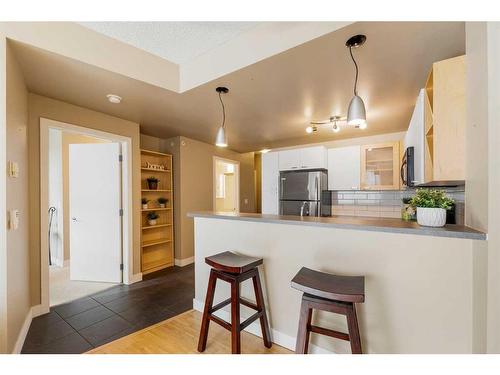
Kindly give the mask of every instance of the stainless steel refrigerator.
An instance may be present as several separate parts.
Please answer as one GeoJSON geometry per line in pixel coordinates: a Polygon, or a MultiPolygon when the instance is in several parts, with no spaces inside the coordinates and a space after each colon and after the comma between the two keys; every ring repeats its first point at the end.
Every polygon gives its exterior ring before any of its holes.
{"type": "Polygon", "coordinates": [[[322,169],[316,169],[312,170],[290,171],[284,171],[280,172],[280,180],[279,207],[281,215],[314,216],[331,216],[331,194],[328,190],[328,175],[326,170],[322,169]]]}

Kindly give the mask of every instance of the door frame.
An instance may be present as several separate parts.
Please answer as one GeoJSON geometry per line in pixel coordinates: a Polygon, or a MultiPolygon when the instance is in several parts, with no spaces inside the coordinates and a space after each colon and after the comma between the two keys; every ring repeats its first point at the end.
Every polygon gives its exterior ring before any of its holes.
{"type": "Polygon", "coordinates": [[[236,182],[235,186],[236,194],[236,212],[240,212],[240,162],[238,161],[220,157],[216,156],[213,156],[213,191],[212,195],[213,203],[213,211],[216,211],[216,189],[217,185],[216,172],[216,165],[217,161],[220,161],[233,164],[237,167],[235,168],[236,178],[236,182]]]}
{"type": "Polygon", "coordinates": [[[122,176],[121,182],[123,215],[122,222],[122,258],[123,266],[122,277],[124,285],[133,283],[135,278],[133,274],[133,228],[132,219],[133,215],[132,186],[132,142],[131,138],[49,119],[45,118],[40,118],[40,231],[42,239],[40,245],[41,305],[41,309],[48,312],[50,308],[49,287],[48,242],[43,240],[44,233],[48,233],[48,218],[49,186],[48,173],[49,169],[48,158],[48,142],[49,128],[57,129],[63,131],[106,139],[111,141],[120,143],[122,156],[122,168],[121,172],[122,176]]]}

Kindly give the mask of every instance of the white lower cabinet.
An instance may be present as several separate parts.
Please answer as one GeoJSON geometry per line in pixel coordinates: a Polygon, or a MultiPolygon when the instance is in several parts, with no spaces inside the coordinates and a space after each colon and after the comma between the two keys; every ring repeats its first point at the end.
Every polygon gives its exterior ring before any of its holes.
{"type": "Polygon", "coordinates": [[[262,192],[261,196],[262,202],[262,214],[278,214],[279,206],[279,156],[279,152],[270,152],[262,155],[262,192]]]}
{"type": "Polygon", "coordinates": [[[344,147],[328,149],[328,186],[329,190],[360,190],[360,146],[350,146],[348,147],[344,147]]]}

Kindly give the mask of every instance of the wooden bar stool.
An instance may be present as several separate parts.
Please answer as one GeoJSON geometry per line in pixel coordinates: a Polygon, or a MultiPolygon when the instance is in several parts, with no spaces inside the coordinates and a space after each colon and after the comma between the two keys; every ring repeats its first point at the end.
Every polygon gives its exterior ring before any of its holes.
{"type": "Polygon", "coordinates": [[[303,267],[290,282],[292,287],[303,292],[300,315],[296,346],[296,354],[307,354],[310,334],[310,332],[321,334],[340,339],[350,341],[352,354],[362,354],[361,343],[356,313],[355,304],[364,302],[365,295],[364,288],[364,276],[338,276],[316,271],[303,267]],[[347,318],[348,334],[317,326],[311,325],[313,308],[314,309],[345,315],[347,318]]]}
{"type": "Polygon", "coordinates": [[[231,331],[232,354],[239,354],[241,351],[241,345],[240,332],[256,320],[260,319],[264,344],[268,349],[272,346],[261,284],[257,267],[263,263],[263,259],[245,256],[227,251],[205,258],[205,262],[212,267],[210,273],[200,333],[198,345],[198,351],[203,352],[206,348],[210,320],[231,331]],[[231,297],[213,306],[213,302],[216,286],[217,279],[221,279],[231,284],[231,297]],[[240,283],[252,277],[256,300],[255,304],[240,297],[240,283]],[[228,304],[231,304],[231,324],[212,314],[228,304]],[[257,312],[240,324],[240,303],[257,311],[257,312]]]}

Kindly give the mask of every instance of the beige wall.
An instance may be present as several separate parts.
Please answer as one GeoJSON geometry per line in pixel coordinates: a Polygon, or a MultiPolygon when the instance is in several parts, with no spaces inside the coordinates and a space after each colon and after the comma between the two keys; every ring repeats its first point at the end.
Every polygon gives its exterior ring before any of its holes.
{"type": "Polygon", "coordinates": [[[69,231],[70,225],[70,214],[69,191],[69,145],[72,144],[99,143],[106,143],[110,141],[89,136],[62,131],[62,158],[63,190],[63,238],[64,260],[70,260],[70,235],[69,231]]]}
{"type": "Polygon", "coordinates": [[[9,46],[7,44],[7,98],[6,102],[7,126],[6,138],[8,139],[6,150],[8,161],[16,161],[19,166],[19,178],[7,178],[7,210],[15,209],[20,210],[19,229],[7,231],[7,351],[12,352],[24,322],[30,312],[31,305],[30,294],[29,249],[28,178],[28,147],[27,138],[28,116],[28,94],[20,68],[9,46]]]}
{"type": "Polygon", "coordinates": [[[240,154],[231,150],[218,148],[213,145],[183,137],[176,137],[162,141],[162,151],[173,154],[174,166],[174,193],[175,237],[175,259],[187,259],[194,256],[194,235],[192,219],[187,217],[187,212],[213,209],[213,157],[217,156],[240,162],[240,212],[255,212],[254,162],[254,153],[240,154]],[[248,203],[244,202],[246,198],[248,203]]]}
{"type": "Polygon", "coordinates": [[[133,190],[132,194],[133,204],[133,273],[140,273],[140,199],[141,195],[140,188],[140,143],[139,124],[45,97],[34,94],[29,94],[29,129],[28,133],[29,145],[30,223],[30,263],[32,294],[31,299],[33,305],[40,304],[40,243],[41,239],[40,228],[40,160],[39,156],[40,150],[40,127],[39,122],[41,117],[115,134],[132,138],[132,178],[133,190]]]}

